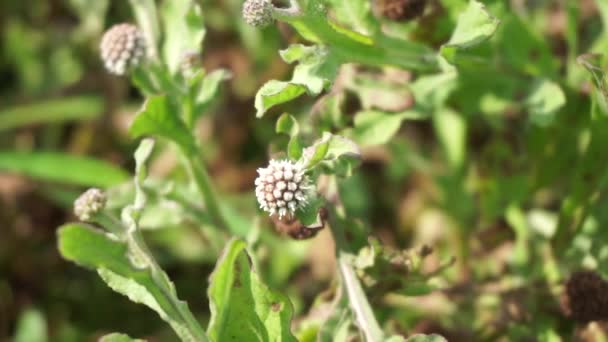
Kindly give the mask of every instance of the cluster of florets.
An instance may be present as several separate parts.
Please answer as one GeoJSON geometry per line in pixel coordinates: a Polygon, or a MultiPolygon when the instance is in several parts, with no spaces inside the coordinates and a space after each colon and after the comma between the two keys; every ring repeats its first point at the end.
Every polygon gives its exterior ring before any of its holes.
{"type": "Polygon", "coordinates": [[[88,190],[78,197],[74,203],[74,214],[82,221],[89,221],[96,215],[104,209],[107,201],[107,197],[105,193],[99,189],[93,188],[88,190]]]}
{"type": "Polygon", "coordinates": [[[248,0],[243,3],[242,13],[244,20],[250,25],[256,27],[265,27],[271,24],[274,20],[273,15],[274,6],[272,4],[270,0],[248,0]]]}
{"type": "Polygon", "coordinates": [[[271,160],[268,167],[258,169],[258,176],[255,181],[256,189],[256,196],[261,208],[272,216],[276,214],[279,218],[286,217],[293,217],[296,211],[306,206],[312,186],[309,178],[305,173],[302,163],[295,163],[288,160],[271,160]]]}
{"type": "Polygon", "coordinates": [[[143,33],[137,26],[126,23],[114,25],[107,31],[102,38],[100,47],[102,59],[107,70],[112,73],[118,75],[122,75],[127,74],[128,70],[138,65],[146,55],[147,50],[145,37],[143,33]]]}

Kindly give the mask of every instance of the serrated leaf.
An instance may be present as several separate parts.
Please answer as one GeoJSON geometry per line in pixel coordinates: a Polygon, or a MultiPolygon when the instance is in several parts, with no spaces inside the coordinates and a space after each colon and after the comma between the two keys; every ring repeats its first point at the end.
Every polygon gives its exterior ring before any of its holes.
{"type": "Polygon", "coordinates": [[[138,113],[129,130],[130,134],[135,138],[143,136],[159,136],[170,140],[187,150],[194,149],[195,144],[191,134],[179,116],[178,110],[170,104],[169,99],[164,95],[150,97],[145,103],[142,110],[138,113]]]}
{"type": "Polygon", "coordinates": [[[533,84],[528,97],[525,102],[525,104],[529,112],[531,122],[541,126],[545,126],[551,123],[554,119],[557,111],[559,111],[566,103],[566,97],[559,85],[549,80],[542,79],[537,81],[533,84]]]}
{"type": "Polygon", "coordinates": [[[128,256],[128,248],[126,243],[114,239],[109,236],[86,225],[80,224],[66,224],[58,229],[58,247],[61,254],[64,258],[87,268],[96,269],[104,281],[114,290],[128,297],[135,302],[146,305],[158,313],[161,318],[171,325],[178,336],[186,341],[196,341],[198,337],[192,335],[186,326],[184,319],[195,319],[182,317],[184,311],[188,311],[186,303],[182,302],[174,303],[167,299],[167,295],[177,297],[173,286],[169,281],[165,273],[153,275],[149,269],[139,269],[133,266],[128,256]],[[167,282],[167,287],[169,294],[158,286],[154,277],[160,277],[162,281],[167,282]]]}
{"type": "Polygon", "coordinates": [[[291,303],[287,297],[271,290],[263,284],[257,273],[253,272],[246,250],[246,243],[238,239],[234,239],[229,242],[217,264],[211,277],[208,293],[210,302],[211,318],[208,330],[208,334],[211,339],[218,342],[231,340],[238,341],[297,341],[290,331],[291,320],[293,311],[291,303]]]}
{"type": "Polygon", "coordinates": [[[441,55],[449,61],[453,63],[457,52],[477,45],[489,39],[495,32],[499,24],[499,20],[486,11],[484,4],[476,0],[470,0],[468,7],[459,17],[456,27],[449,41],[441,49],[441,55]]]}
{"type": "Polygon", "coordinates": [[[134,339],[129,336],[125,334],[119,333],[113,333],[106,335],[102,336],[99,340],[99,342],[143,342],[146,340],[138,339],[134,339]]]}
{"type": "Polygon", "coordinates": [[[277,121],[276,126],[276,132],[289,135],[291,137],[297,136],[299,132],[299,126],[297,120],[291,115],[287,113],[283,113],[277,121]]]}
{"type": "Polygon", "coordinates": [[[258,91],[255,98],[255,107],[257,111],[256,117],[261,118],[268,110],[276,105],[287,102],[298,97],[306,92],[306,87],[302,85],[279,81],[271,80],[262,86],[258,91]]]}
{"type": "Polygon", "coordinates": [[[204,22],[201,9],[195,1],[187,0],[180,0],[178,1],[164,1],[161,11],[161,16],[164,22],[165,36],[163,48],[164,59],[172,74],[178,72],[182,57],[184,53],[193,52],[200,52],[205,34],[204,22]]]}
{"type": "Polygon", "coordinates": [[[86,186],[109,187],[125,182],[129,177],[128,173],[104,161],[81,156],[69,155],[60,153],[46,152],[34,152],[30,153],[14,152],[0,152],[0,171],[5,171],[19,173],[39,180],[86,186]]]}

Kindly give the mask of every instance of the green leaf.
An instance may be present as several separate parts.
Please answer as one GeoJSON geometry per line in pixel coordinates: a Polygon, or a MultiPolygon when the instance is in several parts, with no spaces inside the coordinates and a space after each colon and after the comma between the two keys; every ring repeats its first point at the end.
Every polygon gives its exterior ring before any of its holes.
{"type": "Polygon", "coordinates": [[[467,124],[465,119],[457,113],[447,108],[444,108],[436,113],[433,117],[433,123],[437,134],[450,165],[455,169],[462,167],[466,158],[466,144],[467,124]]]}
{"type": "Polygon", "coordinates": [[[318,95],[332,83],[335,77],[341,62],[339,58],[328,48],[324,46],[306,46],[299,44],[295,44],[280,52],[282,58],[289,63],[300,62],[295,68],[291,81],[287,82],[272,80],[268,82],[260,89],[256,95],[255,106],[257,110],[257,118],[262,117],[267,110],[276,105],[287,102],[298,97],[306,92],[314,96],[318,95]]]}
{"type": "Polygon", "coordinates": [[[499,20],[486,11],[484,5],[480,2],[476,0],[470,0],[469,4],[466,10],[459,16],[456,28],[448,42],[441,49],[441,55],[453,64],[456,53],[461,50],[464,50],[477,45],[489,39],[495,32],[499,24],[499,20]]]}
{"type": "Polygon", "coordinates": [[[171,140],[187,151],[195,149],[195,143],[191,134],[179,116],[177,109],[173,106],[165,95],[151,97],[147,100],[143,108],[137,115],[129,130],[130,134],[135,138],[143,136],[159,136],[171,140]]]}
{"type": "Polygon", "coordinates": [[[194,87],[195,110],[194,114],[196,119],[202,115],[207,109],[214,99],[216,99],[222,82],[230,78],[230,72],[224,69],[218,69],[206,75],[198,85],[194,87]]]}
{"type": "Polygon", "coordinates": [[[258,275],[252,270],[245,242],[234,238],[229,242],[217,264],[215,269],[210,279],[210,286],[208,292],[210,302],[211,318],[208,330],[209,337],[214,341],[296,341],[290,330],[293,309],[289,299],[285,296],[271,290],[263,284],[258,275]]]}
{"type": "Polygon", "coordinates": [[[354,128],[352,134],[353,140],[362,147],[386,144],[398,131],[403,120],[412,117],[417,118],[421,115],[415,111],[408,111],[400,113],[388,113],[380,111],[369,110],[357,113],[354,120],[354,128]]]}
{"type": "Polygon", "coordinates": [[[149,268],[136,268],[129,257],[127,244],[111,237],[86,225],[80,224],[66,224],[58,229],[58,245],[60,253],[63,257],[84,267],[97,270],[102,279],[115,291],[126,296],[134,302],[143,304],[156,311],[163,320],[169,323],[179,337],[185,341],[196,341],[197,337],[192,335],[182,315],[188,311],[186,302],[168,300],[169,296],[177,298],[174,287],[164,272],[153,274],[149,268]],[[159,287],[157,282],[164,282],[166,288],[159,287]]]}
{"type": "Polygon", "coordinates": [[[325,170],[329,172],[337,174],[341,176],[350,176],[353,169],[360,163],[361,153],[359,147],[355,142],[345,137],[325,132],[322,138],[314,144],[304,150],[303,158],[306,163],[306,168],[311,169],[322,163],[325,170]]]}
{"type": "Polygon", "coordinates": [[[150,55],[157,57],[158,55],[157,47],[160,39],[160,31],[157,11],[155,1],[153,0],[128,0],[132,8],[139,27],[143,32],[146,39],[147,46],[150,50],[150,55]]]}
{"type": "Polygon", "coordinates": [[[276,132],[289,135],[291,137],[297,136],[299,132],[299,126],[297,120],[291,114],[285,113],[277,120],[276,127],[276,132]]]}
{"type": "Polygon", "coordinates": [[[342,23],[349,24],[357,31],[360,33],[369,34],[376,32],[379,27],[379,23],[374,19],[371,8],[372,2],[368,1],[338,0],[328,0],[333,9],[337,20],[342,23]]]}
{"type": "Polygon", "coordinates": [[[54,99],[28,104],[9,107],[0,111],[0,131],[8,130],[34,124],[53,123],[57,123],[76,120],[89,120],[97,118],[103,111],[103,102],[101,98],[94,96],[77,96],[75,97],[66,97],[59,99],[54,99]]]}
{"type": "Polygon", "coordinates": [[[0,152],[0,170],[5,171],[20,173],[33,178],[42,180],[84,186],[108,187],[122,183],[130,178],[128,173],[104,161],[94,159],[86,157],[49,152],[34,152],[30,153],[20,152],[0,152]]]}
{"type": "Polygon", "coordinates": [[[164,22],[165,34],[163,49],[163,55],[166,63],[171,73],[174,74],[179,71],[182,57],[185,53],[193,52],[198,53],[201,49],[203,39],[205,35],[205,30],[202,12],[196,1],[186,0],[181,0],[177,1],[164,1],[160,14],[164,22]]]}
{"type": "Polygon", "coordinates": [[[545,126],[551,123],[555,116],[556,112],[560,110],[566,103],[566,97],[559,85],[549,80],[542,79],[537,81],[533,84],[528,97],[525,102],[526,107],[528,108],[531,122],[541,126],[545,126]]]}
{"type": "Polygon", "coordinates": [[[289,159],[294,160],[298,160],[302,157],[304,148],[303,144],[300,138],[296,136],[293,136],[289,141],[287,148],[287,152],[289,159]]]}
{"type": "Polygon", "coordinates": [[[129,336],[125,334],[119,333],[113,333],[106,335],[102,336],[99,340],[99,342],[143,342],[146,340],[138,339],[134,339],[129,336]]]}
{"type": "Polygon", "coordinates": [[[46,320],[42,312],[34,308],[30,308],[23,311],[20,315],[17,323],[16,332],[13,341],[16,342],[28,342],[32,341],[41,342],[45,342],[48,340],[47,335],[47,325],[46,320]]]}
{"type": "Polygon", "coordinates": [[[262,86],[258,91],[255,98],[256,117],[261,118],[268,110],[276,105],[287,102],[298,97],[306,92],[306,87],[302,85],[272,80],[262,86]]]}

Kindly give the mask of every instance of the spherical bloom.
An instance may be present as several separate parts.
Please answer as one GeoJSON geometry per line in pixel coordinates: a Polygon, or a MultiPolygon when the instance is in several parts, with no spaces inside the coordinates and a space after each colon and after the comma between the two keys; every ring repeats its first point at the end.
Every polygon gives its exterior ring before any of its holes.
{"type": "Polygon", "coordinates": [[[90,221],[92,217],[93,217],[104,209],[107,201],[107,197],[105,193],[99,189],[91,188],[79,196],[74,203],[74,212],[77,217],[82,221],[90,221]]]}
{"type": "Polygon", "coordinates": [[[375,6],[379,14],[391,20],[402,21],[410,20],[422,15],[424,12],[427,0],[376,0],[375,6]]]}
{"type": "Polygon", "coordinates": [[[115,25],[106,31],[101,41],[100,47],[102,59],[107,70],[112,73],[118,75],[123,75],[131,68],[137,66],[146,55],[146,41],[142,31],[137,26],[126,23],[115,25]]]}
{"type": "Polygon", "coordinates": [[[306,205],[309,198],[312,187],[309,177],[305,175],[305,171],[301,163],[296,163],[286,160],[271,160],[268,167],[258,169],[258,177],[255,181],[256,189],[256,196],[261,208],[272,216],[277,214],[279,218],[286,216],[293,217],[296,211],[302,208],[306,205]]]}
{"type": "Polygon", "coordinates": [[[243,17],[245,21],[250,25],[256,27],[265,27],[269,25],[273,22],[273,10],[274,8],[270,0],[246,0],[243,5],[242,12],[243,17]]]}

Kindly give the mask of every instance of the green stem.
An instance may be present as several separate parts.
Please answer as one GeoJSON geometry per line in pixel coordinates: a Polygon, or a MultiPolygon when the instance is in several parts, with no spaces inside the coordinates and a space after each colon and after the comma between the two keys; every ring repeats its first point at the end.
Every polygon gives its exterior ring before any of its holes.
{"type": "Polygon", "coordinates": [[[290,24],[307,40],[326,45],[335,53],[345,61],[380,67],[390,65],[406,69],[430,72],[439,70],[435,52],[426,46],[387,36],[381,33],[377,33],[372,37],[365,36],[355,32],[344,29],[330,23],[324,13],[318,9],[310,8],[301,8],[299,4],[292,2],[292,9],[276,9],[273,15],[276,19],[290,24]]]}
{"type": "Polygon", "coordinates": [[[179,299],[167,275],[154,258],[141,234],[133,212],[127,223],[123,223],[113,216],[106,213],[96,216],[95,221],[108,230],[116,234],[126,241],[129,251],[131,257],[131,261],[136,267],[148,270],[154,283],[164,298],[166,302],[170,304],[173,311],[179,318],[181,325],[175,326],[171,324],[177,334],[183,341],[190,342],[195,342],[200,341],[205,342],[209,341],[203,329],[187,306],[179,299]],[[188,331],[183,331],[182,325],[188,331]]]}
{"type": "Polygon", "coordinates": [[[204,167],[203,161],[199,154],[194,150],[190,151],[183,149],[182,150],[186,158],[187,168],[199,191],[203,198],[205,205],[205,207],[213,223],[218,227],[227,231],[232,231],[228,222],[224,216],[220,206],[218,198],[213,186],[211,179],[207,171],[204,167]]]}
{"type": "Polygon", "coordinates": [[[355,256],[350,250],[346,239],[345,232],[346,229],[344,219],[346,215],[344,208],[340,200],[335,177],[336,176],[332,176],[328,185],[327,195],[332,201],[334,205],[331,209],[329,218],[331,230],[336,244],[336,255],[342,283],[348,297],[351,308],[355,316],[357,324],[368,342],[383,341],[384,334],[378,323],[360,282],[352,265],[352,261],[355,256]]]}

